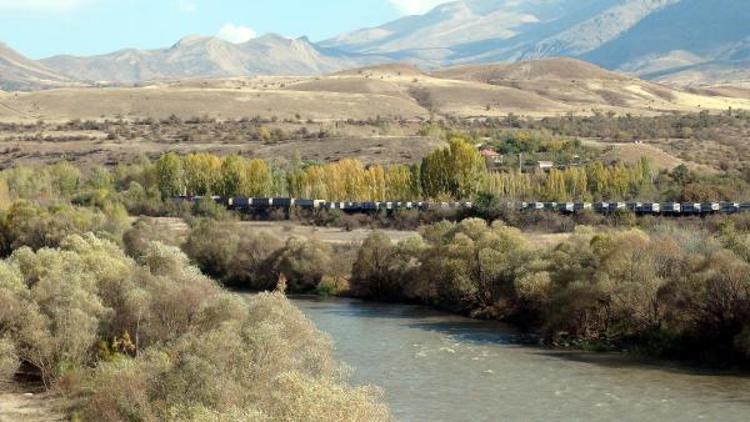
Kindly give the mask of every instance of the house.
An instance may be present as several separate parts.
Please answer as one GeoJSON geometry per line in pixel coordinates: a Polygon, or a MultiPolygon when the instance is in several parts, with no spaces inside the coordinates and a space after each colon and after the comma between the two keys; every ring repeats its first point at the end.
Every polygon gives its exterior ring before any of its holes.
{"type": "Polygon", "coordinates": [[[554,162],[548,161],[538,161],[538,168],[542,170],[547,171],[553,169],[555,166],[554,162]]]}
{"type": "Polygon", "coordinates": [[[493,159],[501,156],[500,155],[499,153],[491,149],[484,149],[480,151],[480,154],[484,157],[489,159],[493,159]]]}
{"type": "Polygon", "coordinates": [[[491,149],[484,149],[480,151],[480,153],[485,159],[488,163],[493,164],[501,164],[502,162],[502,155],[495,151],[491,149]]]}

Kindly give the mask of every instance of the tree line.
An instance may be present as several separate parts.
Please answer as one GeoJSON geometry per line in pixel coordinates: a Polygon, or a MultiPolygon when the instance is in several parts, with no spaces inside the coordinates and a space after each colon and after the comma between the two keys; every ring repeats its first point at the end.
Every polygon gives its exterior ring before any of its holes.
{"type": "Polygon", "coordinates": [[[227,197],[245,196],[256,197],[285,196],[343,201],[405,201],[423,198],[470,198],[480,190],[487,172],[483,158],[465,137],[453,136],[446,147],[438,150],[428,156],[418,165],[367,166],[358,160],[347,159],[327,164],[306,164],[296,159],[284,167],[261,159],[246,159],[237,155],[231,155],[223,159],[208,153],[192,154],[182,157],[170,152],[155,162],[155,173],[159,190],[165,198],[183,195],[219,195],[227,197]]]}

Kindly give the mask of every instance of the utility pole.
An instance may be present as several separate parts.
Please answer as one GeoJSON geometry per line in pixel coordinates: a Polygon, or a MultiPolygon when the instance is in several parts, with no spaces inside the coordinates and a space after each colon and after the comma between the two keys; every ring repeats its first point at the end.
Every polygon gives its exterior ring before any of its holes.
{"type": "Polygon", "coordinates": [[[523,173],[523,153],[519,153],[519,172],[522,173],[523,173]]]}

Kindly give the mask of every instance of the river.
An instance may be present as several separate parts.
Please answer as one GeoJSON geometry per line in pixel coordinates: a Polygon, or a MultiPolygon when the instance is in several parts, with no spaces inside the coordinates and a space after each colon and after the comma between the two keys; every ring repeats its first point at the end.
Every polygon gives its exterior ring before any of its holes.
{"type": "Polygon", "coordinates": [[[344,299],[293,298],[295,304],[335,341],[337,358],[352,368],[351,384],[376,384],[385,390],[385,398],[396,418],[402,421],[610,421],[614,420],[635,421],[750,421],[750,377],[727,375],[662,364],[645,364],[620,355],[553,351],[519,344],[517,333],[512,327],[499,323],[472,320],[439,312],[420,306],[377,304],[344,299]]]}

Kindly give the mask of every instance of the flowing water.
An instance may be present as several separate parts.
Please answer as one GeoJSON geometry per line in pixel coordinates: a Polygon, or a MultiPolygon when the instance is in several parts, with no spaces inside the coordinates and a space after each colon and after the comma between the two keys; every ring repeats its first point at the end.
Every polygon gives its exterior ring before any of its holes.
{"type": "Polygon", "coordinates": [[[750,377],[704,372],[681,367],[639,363],[619,355],[561,352],[520,345],[515,330],[504,324],[478,321],[437,312],[424,307],[367,303],[342,299],[295,298],[293,302],[335,341],[337,358],[352,367],[352,384],[374,384],[384,388],[386,400],[399,421],[569,421],[615,420],[638,421],[750,421],[750,377]]]}

